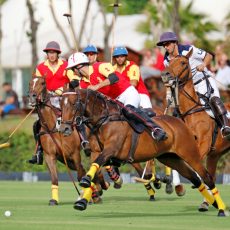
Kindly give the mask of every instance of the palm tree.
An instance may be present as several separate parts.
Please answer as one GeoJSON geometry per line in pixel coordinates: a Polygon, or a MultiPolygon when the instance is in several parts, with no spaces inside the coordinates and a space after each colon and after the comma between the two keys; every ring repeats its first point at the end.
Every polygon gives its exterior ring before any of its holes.
{"type": "Polygon", "coordinates": [[[138,31],[147,33],[152,35],[151,39],[155,42],[159,39],[159,35],[155,37],[155,34],[161,34],[165,30],[174,30],[177,34],[179,38],[181,34],[188,34],[192,39],[196,43],[200,43],[201,47],[206,48],[210,46],[209,42],[206,38],[207,33],[213,31],[217,31],[217,26],[213,23],[207,21],[207,15],[200,13],[196,13],[192,11],[193,0],[187,5],[183,7],[180,3],[180,0],[164,0],[166,1],[161,0],[155,1],[157,0],[152,0],[146,5],[145,12],[147,16],[147,20],[137,26],[138,31]],[[158,31],[154,33],[150,33],[152,32],[147,28],[152,28],[150,27],[154,27],[158,29],[158,31]]]}

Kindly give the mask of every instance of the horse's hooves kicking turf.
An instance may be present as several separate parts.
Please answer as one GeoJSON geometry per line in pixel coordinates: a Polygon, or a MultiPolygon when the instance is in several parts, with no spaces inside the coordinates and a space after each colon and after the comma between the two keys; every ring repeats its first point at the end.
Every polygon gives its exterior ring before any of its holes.
{"type": "Polygon", "coordinates": [[[218,215],[220,217],[225,217],[226,216],[224,210],[219,210],[218,215]]]}
{"type": "Polygon", "coordinates": [[[73,208],[74,206],[74,209],[82,211],[86,209],[87,205],[87,200],[86,199],[82,199],[80,200],[79,200],[75,202],[73,208]]]}
{"type": "Polygon", "coordinates": [[[114,182],[114,188],[116,189],[120,189],[122,187],[123,181],[122,177],[120,177],[119,180],[114,182]]]}
{"type": "Polygon", "coordinates": [[[101,197],[99,196],[91,198],[93,199],[93,203],[95,204],[99,204],[104,202],[103,201],[101,197]]]}
{"type": "Polygon", "coordinates": [[[160,179],[156,178],[157,179],[153,182],[154,188],[159,189],[161,188],[161,183],[160,179]]]}
{"type": "Polygon", "coordinates": [[[175,186],[175,190],[177,195],[180,196],[184,196],[186,192],[185,188],[182,184],[178,184],[180,185],[175,186]]]}
{"type": "Polygon", "coordinates": [[[209,205],[207,202],[203,202],[199,207],[198,209],[200,212],[204,212],[208,211],[209,205]]]}
{"type": "Polygon", "coordinates": [[[81,181],[79,183],[80,186],[84,188],[87,188],[91,186],[91,178],[89,176],[86,176],[82,177],[81,181]]]}
{"type": "Polygon", "coordinates": [[[54,206],[58,205],[58,202],[56,200],[52,199],[49,201],[49,206],[54,206]]]}
{"type": "Polygon", "coordinates": [[[168,194],[172,194],[173,192],[173,187],[171,183],[167,183],[165,188],[165,192],[168,194]]]}
{"type": "Polygon", "coordinates": [[[149,199],[149,201],[155,201],[155,199],[154,195],[151,195],[149,199]]]}

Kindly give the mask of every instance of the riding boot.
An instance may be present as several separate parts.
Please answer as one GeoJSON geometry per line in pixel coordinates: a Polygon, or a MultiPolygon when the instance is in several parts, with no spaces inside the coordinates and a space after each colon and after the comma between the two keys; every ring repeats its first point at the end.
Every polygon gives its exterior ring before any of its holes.
{"type": "Polygon", "coordinates": [[[127,111],[125,112],[129,112],[126,114],[131,118],[136,120],[144,124],[151,132],[151,136],[157,141],[162,141],[167,139],[167,135],[165,131],[154,122],[153,121],[149,116],[140,109],[135,107],[131,105],[127,105],[127,111]]]}
{"type": "Polygon", "coordinates": [[[223,103],[219,97],[218,97],[215,96],[210,99],[210,105],[214,114],[215,117],[217,121],[217,123],[221,129],[222,136],[225,137],[230,137],[230,128],[228,123],[228,119],[226,115],[227,115],[227,111],[223,103]]]}
{"type": "Polygon", "coordinates": [[[91,154],[91,150],[89,142],[87,139],[85,125],[83,124],[78,125],[76,126],[77,130],[79,133],[81,140],[81,145],[84,152],[87,157],[89,157],[91,154]]]}
{"type": "Polygon", "coordinates": [[[38,119],[33,125],[33,130],[34,138],[37,144],[35,156],[34,154],[30,160],[28,160],[28,163],[42,165],[43,163],[43,149],[41,145],[40,140],[39,134],[40,130],[41,127],[40,122],[38,119]]]}

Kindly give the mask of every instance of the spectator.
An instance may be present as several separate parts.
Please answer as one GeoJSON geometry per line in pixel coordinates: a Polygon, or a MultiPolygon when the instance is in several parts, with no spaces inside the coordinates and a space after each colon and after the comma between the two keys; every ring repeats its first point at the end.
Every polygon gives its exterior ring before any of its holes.
{"type": "Polygon", "coordinates": [[[0,113],[1,117],[2,117],[7,114],[11,111],[16,109],[19,108],[19,103],[17,93],[12,89],[12,85],[10,83],[6,82],[2,84],[2,86],[5,93],[5,99],[1,104],[0,109],[0,113]]]}
{"type": "Polygon", "coordinates": [[[160,70],[154,67],[155,61],[154,63],[154,58],[153,58],[151,50],[148,49],[147,51],[146,49],[143,55],[142,65],[140,67],[141,75],[143,79],[144,80],[154,76],[160,76],[161,72],[160,70]]]}
{"type": "Polygon", "coordinates": [[[160,48],[158,47],[154,47],[155,61],[152,66],[154,68],[158,70],[163,71],[165,69],[164,62],[164,56],[161,52],[160,48]]]}
{"type": "Polygon", "coordinates": [[[220,55],[219,60],[218,66],[219,66],[218,70],[217,71],[216,76],[215,78],[217,82],[217,86],[219,89],[226,90],[230,85],[230,68],[227,63],[228,59],[227,55],[223,53],[223,54],[220,55]]]}

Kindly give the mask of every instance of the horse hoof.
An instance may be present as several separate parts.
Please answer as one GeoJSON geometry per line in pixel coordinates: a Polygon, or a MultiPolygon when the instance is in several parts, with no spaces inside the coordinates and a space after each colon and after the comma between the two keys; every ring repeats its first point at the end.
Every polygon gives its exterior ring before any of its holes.
{"type": "Polygon", "coordinates": [[[149,201],[155,201],[155,196],[153,195],[151,195],[149,199],[149,201]]]}
{"type": "Polygon", "coordinates": [[[95,197],[92,198],[94,204],[99,204],[103,203],[103,201],[101,197],[99,196],[95,197]]]}
{"type": "Polygon", "coordinates": [[[58,205],[58,201],[57,201],[53,199],[49,200],[49,206],[54,206],[58,205]]]}
{"type": "Polygon", "coordinates": [[[81,181],[79,183],[80,186],[84,188],[87,188],[91,186],[91,178],[89,176],[86,176],[82,177],[81,181]]]}
{"type": "Polygon", "coordinates": [[[164,176],[161,180],[162,182],[168,184],[172,183],[172,180],[170,176],[164,176]]]}
{"type": "Polygon", "coordinates": [[[209,205],[207,202],[203,202],[199,207],[198,209],[200,212],[204,212],[208,211],[209,205]]]}
{"type": "Polygon", "coordinates": [[[154,183],[153,181],[154,188],[158,189],[158,191],[161,187],[161,181],[155,181],[154,183]]]}
{"type": "Polygon", "coordinates": [[[175,186],[175,190],[177,195],[180,196],[184,196],[186,192],[186,191],[183,185],[182,184],[178,184],[180,185],[175,186]]]}
{"type": "Polygon", "coordinates": [[[120,189],[122,187],[123,181],[121,177],[120,176],[118,180],[114,182],[114,188],[116,189],[120,189]]]}
{"type": "Polygon", "coordinates": [[[225,217],[226,216],[224,210],[219,210],[218,215],[220,217],[225,217]]]}
{"type": "Polygon", "coordinates": [[[171,183],[167,183],[165,188],[165,192],[168,194],[172,194],[173,192],[173,187],[171,183]]]}
{"type": "Polygon", "coordinates": [[[74,209],[82,211],[86,209],[87,205],[87,200],[86,199],[82,199],[80,200],[79,200],[75,202],[73,208],[74,206],[74,209]]]}

